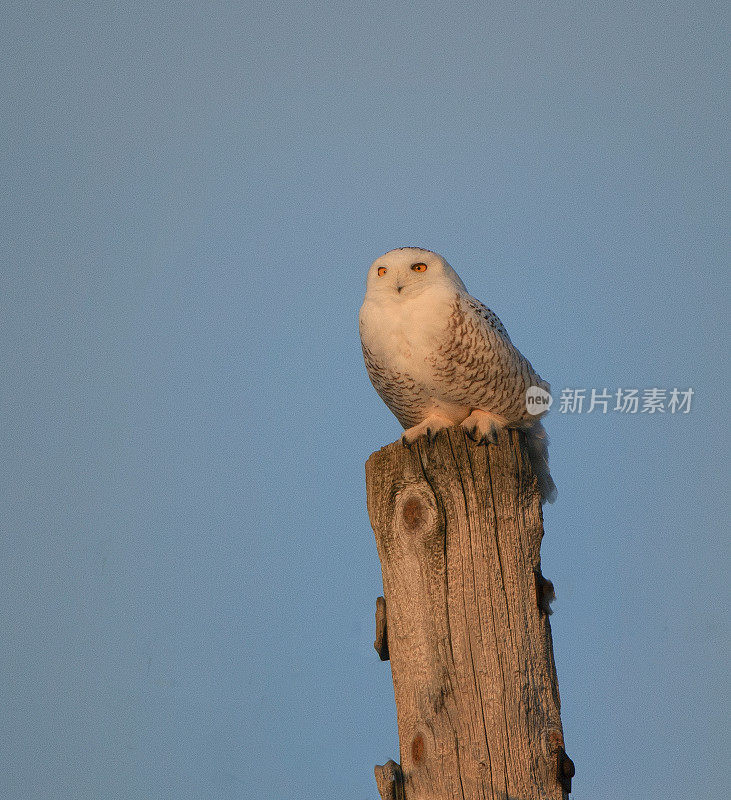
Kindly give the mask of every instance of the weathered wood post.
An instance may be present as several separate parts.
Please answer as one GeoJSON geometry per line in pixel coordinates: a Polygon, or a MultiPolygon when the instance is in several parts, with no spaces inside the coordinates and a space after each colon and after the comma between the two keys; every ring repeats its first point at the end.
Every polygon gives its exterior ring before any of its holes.
{"type": "Polygon", "coordinates": [[[540,547],[543,531],[540,499],[521,432],[501,431],[497,445],[476,445],[457,427],[440,432],[432,444],[421,438],[411,449],[396,442],[371,455],[366,464],[368,508],[381,562],[385,600],[378,601],[376,647],[382,659],[391,659],[400,745],[400,764],[390,761],[375,771],[382,800],[567,800],[574,766],[564,751],[558,688],[548,615],[553,586],[540,573],[540,547]]]}

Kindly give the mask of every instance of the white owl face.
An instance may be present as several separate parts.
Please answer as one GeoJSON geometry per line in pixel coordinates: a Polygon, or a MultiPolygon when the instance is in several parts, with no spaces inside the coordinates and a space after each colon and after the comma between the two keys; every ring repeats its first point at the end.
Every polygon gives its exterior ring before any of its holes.
{"type": "Polygon", "coordinates": [[[434,252],[419,248],[406,247],[392,250],[375,260],[370,268],[367,279],[367,294],[372,295],[397,297],[406,299],[420,293],[427,288],[435,286],[465,290],[464,285],[457,274],[441,255],[434,252]]]}

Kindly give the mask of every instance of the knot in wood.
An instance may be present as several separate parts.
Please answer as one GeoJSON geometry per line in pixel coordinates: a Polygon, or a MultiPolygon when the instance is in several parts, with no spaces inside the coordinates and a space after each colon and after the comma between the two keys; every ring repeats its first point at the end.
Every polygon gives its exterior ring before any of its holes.
{"type": "Polygon", "coordinates": [[[433,496],[422,485],[412,484],[400,490],[397,495],[394,511],[396,523],[403,533],[411,535],[418,534],[426,534],[438,527],[438,520],[439,516],[433,496]]]}
{"type": "Polygon", "coordinates": [[[561,729],[556,727],[550,727],[544,730],[541,739],[542,750],[547,762],[550,763],[554,762],[557,756],[564,748],[564,738],[561,729]]]}
{"type": "Polygon", "coordinates": [[[411,755],[414,762],[419,763],[423,757],[424,753],[424,740],[422,735],[419,732],[413,739],[411,747],[411,755]]]}
{"type": "Polygon", "coordinates": [[[421,500],[418,496],[411,496],[406,500],[401,509],[402,519],[405,527],[409,530],[414,530],[422,527],[427,522],[428,516],[427,510],[421,500]]]}

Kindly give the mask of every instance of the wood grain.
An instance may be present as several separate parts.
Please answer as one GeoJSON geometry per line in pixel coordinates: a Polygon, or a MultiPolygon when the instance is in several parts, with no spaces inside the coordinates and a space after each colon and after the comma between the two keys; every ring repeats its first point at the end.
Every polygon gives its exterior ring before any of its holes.
{"type": "Polygon", "coordinates": [[[410,448],[396,442],[371,455],[366,465],[368,508],[382,566],[387,639],[396,701],[404,800],[566,800],[564,745],[558,689],[546,603],[536,596],[543,528],[540,498],[521,432],[501,431],[497,445],[476,445],[457,427],[440,432],[432,444],[423,438],[410,448]]]}

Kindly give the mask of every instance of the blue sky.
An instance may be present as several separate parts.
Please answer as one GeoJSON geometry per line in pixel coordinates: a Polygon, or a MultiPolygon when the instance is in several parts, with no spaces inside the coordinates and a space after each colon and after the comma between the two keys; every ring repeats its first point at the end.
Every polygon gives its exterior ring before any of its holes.
{"type": "Polygon", "coordinates": [[[2,537],[0,541],[0,664],[2,716],[0,794],[12,800],[374,799],[373,764],[399,757],[390,671],[372,651],[374,603],[381,590],[379,562],[366,512],[363,461],[399,435],[398,424],[367,382],[356,331],[368,264],[388,248],[415,244],[439,251],[453,264],[471,292],[498,313],[519,348],[554,388],[694,388],[690,414],[561,414],[555,406],[547,421],[559,501],[546,509],[543,566],[559,593],[552,621],[567,748],[576,764],[575,800],[663,800],[724,797],[728,786],[728,351],[726,11],[720,2],[515,2],[445,3],[14,3],[5,11],[2,35],[2,325],[2,537]]]}

